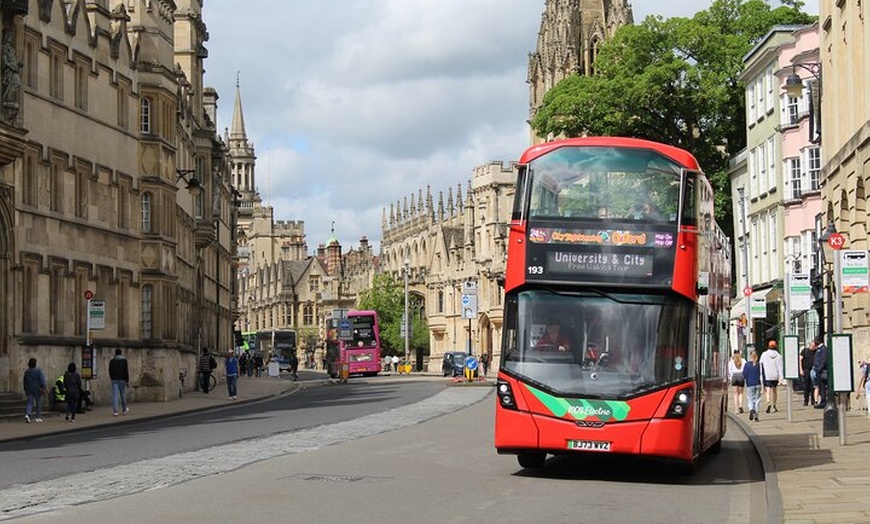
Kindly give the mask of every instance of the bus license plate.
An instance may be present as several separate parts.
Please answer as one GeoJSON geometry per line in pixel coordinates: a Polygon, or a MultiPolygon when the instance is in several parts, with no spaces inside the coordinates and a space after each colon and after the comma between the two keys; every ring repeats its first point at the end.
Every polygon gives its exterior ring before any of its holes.
{"type": "Polygon", "coordinates": [[[607,452],[611,451],[611,442],[607,441],[577,440],[568,440],[568,449],[586,451],[607,452]]]}

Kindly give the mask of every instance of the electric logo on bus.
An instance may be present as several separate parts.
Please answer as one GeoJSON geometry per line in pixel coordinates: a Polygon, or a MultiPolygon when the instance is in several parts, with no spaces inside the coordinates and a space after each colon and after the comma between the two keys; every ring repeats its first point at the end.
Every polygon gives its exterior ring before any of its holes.
{"type": "Polygon", "coordinates": [[[545,408],[553,415],[560,418],[571,418],[578,421],[586,420],[590,423],[598,421],[604,422],[611,421],[625,421],[630,411],[628,402],[579,399],[571,399],[556,397],[530,386],[523,384],[545,408]]]}

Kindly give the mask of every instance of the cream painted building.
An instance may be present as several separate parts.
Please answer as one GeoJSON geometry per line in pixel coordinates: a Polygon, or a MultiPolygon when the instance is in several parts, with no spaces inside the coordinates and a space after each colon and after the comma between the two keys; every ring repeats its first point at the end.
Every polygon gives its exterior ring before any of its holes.
{"type": "Polygon", "coordinates": [[[228,351],[232,341],[234,214],[223,144],[215,133],[216,93],[203,87],[204,44],[208,37],[202,18],[202,0],[24,0],[2,3],[2,116],[0,124],[0,250],[3,267],[0,292],[6,304],[0,325],[0,391],[18,392],[28,358],[35,357],[51,382],[72,362],[95,375],[86,382],[101,404],[111,397],[107,361],[119,347],[130,361],[132,400],[165,400],[178,395],[181,369],[193,371],[202,346],[228,351]],[[105,313],[89,334],[87,293],[93,293],[93,311],[105,313]],[[93,360],[82,349],[89,339],[94,346],[93,360]]]}
{"type": "Polygon", "coordinates": [[[784,287],[788,274],[809,272],[815,260],[816,231],[815,218],[821,208],[820,185],[820,151],[811,134],[815,127],[815,115],[811,109],[811,91],[806,89],[800,97],[789,96],[784,88],[787,78],[794,70],[792,63],[818,54],[818,26],[774,26],[744,58],[745,67],[740,78],[745,85],[746,124],[747,148],[730,162],[736,257],[736,287],[740,297],[732,307],[733,340],[740,349],[746,343],[763,348],[769,339],[778,339],[785,334],[797,334],[804,345],[812,339],[819,324],[815,309],[791,315],[784,287]],[[750,311],[751,300],[739,290],[752,289],[752,297],[764,302],[764,311],[750,311]]]}
{"type": "MultiPolygon", "coordinates": [[[[846,238],[845,249],[867,251],[870,246],[868,242],[868,213],[867,188],[870,183],[870,92],[867,87],[870,82],[870,6],[856,0],[820,2],[820,51],[819,89],[821,93],[822,192],[824,203],[824,223],[831,222],[846,238]]],[[[870,293],[844,295],[841,327],[834,325],[834,332],[840,331],[852,334],[855,361],[867,359],[870,355],[870,293]]]]}

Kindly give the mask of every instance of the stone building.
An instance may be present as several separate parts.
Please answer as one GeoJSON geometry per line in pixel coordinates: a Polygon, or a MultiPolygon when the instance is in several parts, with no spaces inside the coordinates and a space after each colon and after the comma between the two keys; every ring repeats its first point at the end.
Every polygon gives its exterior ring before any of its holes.
{"type": "MultiPolygon", "coordinates": [[[[594,71],[593,63],[601,43],[613,36],[618,28],[633,23],[633,14],[628,0],[546,0],[535,52],[529,53],[528,82],[530,90],[529,121],[533,119],[543,105],[544,95],[565,77],[575,74],[591,75],[594,71]]],[[[531,133],[532,145],[546,140],[531,133]]]]}
{"type": "MultiPolygon", "coordinates": [[[[823,226],[832,223],[838,232],[845,236],[846,242],[844,249],[867,251],[870,246],[868,242],[868,215],[867,188],[869,184],[867,165],[870,161],[870,94],[866,88],[870,79],[870,29],[866,2],[849,1],[820,2],[820,55],[818,61],[811,57],[797,57],[796,63],[803,64],[795,70],[819,91],[821,100],[821,123],[823,226]]],[[[870,293],[841,294],[842,298],[842,313],[834,317],[834,331],[851,333],[855,361],[868,359],[870,351],[870,293]]]]}
{"type": "Polygon", "coordinates": [[[465,198],[459,186],[454,196],[451,188],[446,197],[440,192],[436,205],[429,190],[424,200],[421,191],[410,203],[394,204],[384,219],[379,270],[391,272],[400,281],[408,271],[410,302],[414,303],[413,310],[425,316],[429,328],[430,352],[427,363],[429,371],[438,371],[444,353],[448,351],[467,350],[478,356],[485,352],[493,356],[495,363],[500,355],[503,292],[501,284],[504,277],[507,233],[506,224],[510,215],[516,176],[514,166],[495,162],[475,169],[465,198]],[[477,311],[473,318],[464,318],[461,300],[466,282],[474,283],[477,293],[477,311]]]}
{"type": "Polygon", "coordinates": [[[0,247],[2,267],[0,295],[6,303],[0,324],[0,391],[18,391],[28,358],[34,356],[51,380],[73,362],[88,375],[87,385],[101,402],[110,397],[107,363],[117,347],[130,359],[132,399],[163,400],[179,395],[179,369],[193,369],[201,346],[229,350],[232,338],[230,307],[233,287],[231,225],[234,215],[223,144],[214,132],[216,94],[202,86],[208,34],[202,19],[202,0],[32,0],[2,3],[2,118],[0,124],[0,247]],[[91,311],[104,314],[89,333],[91,311]],[[93,355],[82,350],[89,340],[93,345],[93,355]],[[85,297],[94,295],[91,309],[85,297]]]}

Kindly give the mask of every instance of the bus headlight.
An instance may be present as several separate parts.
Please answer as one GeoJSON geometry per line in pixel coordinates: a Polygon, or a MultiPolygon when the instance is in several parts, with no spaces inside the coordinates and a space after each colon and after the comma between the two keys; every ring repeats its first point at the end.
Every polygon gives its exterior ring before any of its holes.
{"type": "Polygon", "coordinates": [[[499,380],[496,385],[499,402],[503,409],[517,410],[517,406],[512,389],[509,383],[504,381],[499,380]]]}
{"type": "Polygon", "coordinates": [[[665,417],[668,418],[682,418],[687,414],[692,401],[692,388],[685,388],[677,391],[672,401],[669,409],[665,417]]]}

